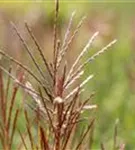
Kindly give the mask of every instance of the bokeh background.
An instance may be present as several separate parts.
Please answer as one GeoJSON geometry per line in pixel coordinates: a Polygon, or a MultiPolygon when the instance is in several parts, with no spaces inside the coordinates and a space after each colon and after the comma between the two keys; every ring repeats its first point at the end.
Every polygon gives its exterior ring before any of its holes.
{"type": "MultiPolygon", "coordinates": [[[[85,93],[86,95],[93,91],[96,91],[96,95],[92,101],[98,105],[98,108],[94,115],[96,114],[97,122],[94,131],[94,149],[99,149],[100,145],[100,142],[104,142],[109,149],[113,143],[114,126],[116,121],[119,120],[118,133],[118,143],[126,143],[126,150],[131,150],[135,149],[135,66],[135,3],[126,1],[120,2],[106,2],[100,1],[95,2],[85,1],[67,1],[63,2],[60,2],[59,27],[59,35],[62,39],[66,30],[71,13],[75,10],[76,11],[76,15],[74,19],[72,30],[74,30],[78,22],[85,14],[87,17],[76,38],[72,44],[67,56],[69,67],[74,60],[76,55],[80,52],[91,36],[98,30],[100,34],[94,42],[89,52],[84,59],[87,58],[110,42],[114,39],[118,40],[116,44],[110,48],[110,50],[103,55],[99,57],[93,62],[86,67],[86,75],[92,73],[95,75],[94,79],[87,84],[85,93]]],[[[54,6],[54,2],[15,2],[8,2],[4,1],[0,3],[0,48],[12,56],[30,67],[34,70],[33,65],[22,45],[12,28],[10,22],[14,22],[22,35],[32,49],[32,51],[40,64],[40,60],[34,49],[34,45],[29,36],[24,26],[24,22],[27,21],[32,27],[34,33],[44,51],[46,57],[50,62],[52,57],[53,39],[54,6]]],[[[2,57],[0,61],[7,68],[10,62],[6,59],[2,57]]],[[[23,126],[23,122],[20,118],[20,126],[23,126]]],[[[20,98],[23,95],[19,94],[20,98]]],[[[88,113],[87,115],[92,115],[88,113]]]]}

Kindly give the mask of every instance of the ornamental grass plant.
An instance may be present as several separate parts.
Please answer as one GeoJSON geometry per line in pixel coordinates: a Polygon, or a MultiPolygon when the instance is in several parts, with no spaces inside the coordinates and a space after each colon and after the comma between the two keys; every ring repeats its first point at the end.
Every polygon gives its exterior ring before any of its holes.
{"type": "MultiPolygon", "coordinates": [[[[43,52],[44,51],[41,47],[33,33],[31,26],[26,22],[24,23],[31,40],[35,45],[37,51],[46,71],[44,72],[34,55],[30,47],[26,42],[19,30],[12,21],[11,25],[19,39],[40,76],[39,78],[32,69],[12,57],[2,50],[0,52],[1,56],[8,59],[11,63],[9,70],[5,69],[1,63],[0,68],[0,117],[0,148],[6,150],[16,149],[21,150],[25,149],[38,150],[85,150],[92,149],[94,137],[93,132],[96,118],[91,112],[96,110],[99,107],[91,101],[95,94],[94,90],[90,92],[86,99],[82,99],[80,95],[85,94],[85,85],[95,76],[92,74],[88,75],[84,80],[83,76],[85,73],[85,66],[87,66],[116,43],[116,39],[109,43],[83,62],[82,59],[87,54],[93,43],[100,33],[96,31],[83,48],[80,54],[76,56],[76,58],[70,67],[66,58],[67,54],[73,41],[76,37],[86,17],[84,16],[77,25],[73,32],[71,32],[74,18],[76,12],[71,13],[71,16],[63,39],[60,38],[58,27],[58,20],[60,11],[59,2],[60,1],[56,0],[55,5],[55,9],[53,33],[53,48],[52,59],[51,61],[47,60],[43,52]],[[19,90],[23,90],[24,97],[22,99],[21,107],[16,107],[17,99],[17,94],[19,90]],[[20,129],[17,124],[18,120],[22,118],[24,119],[24,130],[20,129]],[[84,114],[87,110],[90,115],[86,118],[84,114]],[[34,79],[37,83],[36,87],[32,84],[34,79]],[[5,78],[2,73],[7,73],[5,78]],[[18,140],[14,145],[17,136],[18,140]],[[16,65],[15,69],[12,67],[16,65]],[[25,97],[29,95],[28,99],[25,97]],[[81,127],[83,123],[83,129],[81,127]]],[[[117,122],[114,131],[114,141],[112,149],[117,149],[124,150],[125,145],[117,143],[117,122]]],[[[101,145],[100,146],[102,150],[106,149],[104,142],[100,141],[101,145]]]]}

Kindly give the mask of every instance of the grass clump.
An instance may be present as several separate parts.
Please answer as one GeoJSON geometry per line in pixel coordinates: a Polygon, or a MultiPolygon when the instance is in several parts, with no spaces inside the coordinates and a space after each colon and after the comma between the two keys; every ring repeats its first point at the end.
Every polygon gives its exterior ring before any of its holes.
{"type": "MultiPolygon", "coordinates": [[[[85,90],[84,86],[95,76],[92,74],[85,78],[81,83],[80,80],[85,73],[84,67],[94,60],[101,54],[108,50],[112,45],[116,43],[116,40],[114,40],[86,60],[81,64],[80,63],[81,58],[87,53],[93,42],[97,36],[98,36],[99,32],[94,33],[92,37],[90,38],[80,54],[79,54],[70,68],[68,66],[66,59],[66,55],[70,46],[77,35],[86,17],[82,17],[80,21],[72,34],[71,33],[72,24],[75,12],[72,13],[69,22],[63,41],[59,37],[58,28],[59,4],[58,0],[57,0],[55,4],[55,14],[53,36],[53,60],[50,62],[46,59],[43,53],[43,49],[41,48],[28,23],[25,23],[25,26],[31,38],[34,43],[46,69],[46,73],[44,73],[41,67],[31,51],[31,50],[15,25],[12,22],[11,24],[18,36],[29,56],[31,60],[35,66],[41,77],[36,76],[31,69],[21,63],[1,50],[0,49],[0,54],[4,57],[8,58],[11,62],[17,64],[21,69],[20,73],[17,77],[11,74],[11,70],[7,71],[4,67],[0,66],[1,72],[0,71],[1,101],[1,108],[0,137],[1,147],[6,150],[9,150],[13,148],[13,138],[18,133],[20,137],[20,144],[16,145],[16,149],[35,149],[52,150],[87,149],[92,149],[93,139],[93,133],[95,118],[94,116],[90,116],[87,120],[88,124],[83,128],[79,138],[76,133],[79,129],[82,122],[86,120],[83,116],[83,113],[87,110],[91,111],[96,108],[97,108],[97,104],[92,104],[91,100],[94,95],[94,92],[91,92],[87,99],[82,100],[80,96],[85,90]],[[31,97],[33,101],[31,105],[28,101],[24,101],[25,105],[28,105],[32,110],[34,114],[34,119],[30,117],[30,113],[26,107],[23,108],[23,112],[25,119],[26,132],[24,133],[19,130],[16,126],[19,115],[20,108],[15,109],[15,105],[16,94],[19,87],[22,87],[27,94],[31,97]],[[15,82],[15,86],[11,89],[13,89],[12,97],[10,102],[7,106],[7,99],[9,91],[9,84],[11,77],[15,82]],[[6,73],[9,76],[5,91],[3,82],[2,71],[6,73]],[[38,83],[36,89],[32,84],[26,77],[26,74],[30,75],[34,80],[38,83]],[[36,128],[33,132],[33,125],[36,128]],[[14,115],[11,115],[14,109],[14,115]],[[26,139],[30,141],[28,143],[26,139]]],[[[116,149],[118,148],[116,141],[117,133],[117,125],[115,128],[114,141],[113,148],[116,149]]],[[[106,148],[102,142],[101,149],[103,150],[106,148]]],[[[119,148],[124,150],[124,145],[121,145],[119,148]]]]}

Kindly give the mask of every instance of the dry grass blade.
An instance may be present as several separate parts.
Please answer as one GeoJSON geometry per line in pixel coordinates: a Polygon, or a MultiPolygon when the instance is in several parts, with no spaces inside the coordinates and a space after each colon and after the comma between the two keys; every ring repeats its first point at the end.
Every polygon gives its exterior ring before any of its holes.
{"type": "Polygon", "coordinates": [[[66,148],[70,139],[71,134],[76,124],[71,124],[71,126],[69,126],[68,131],[69,129],[67,136],[64,137],[66,137],[65,140],[62,150],[66,150],[66,148]]]}
{"type": "Polygon", "coordinates": [[[55,54],[56,52],[54,60],[54,72],[53,70],[54,74],[53,72],[54,76],[54,87],[56,85],[57,75],[58,68],[57,65],[58,61],[58,57],[60,49],[60,40],[57,40],[56,50],[55,54]]]}
{"type": "Polygon", "coordinates": [[[70,103],[71,107],[70,105],[69,117],[67,122],[68,122],[69,125],[70,123],[70,121],[72,117],[72,114],[75,114],[73,113],[76,109],[77,111],[77,108],[75,108],[77,101],[78,100],[79,100],[78,96],[79,96],[80,89],[79,87],[73,98],[71,102],[70,103]]]}
{"type": "MultiPolygon", "coordinates": [[[[13,92],[11,99],[11,100],[9,108],[8,121],[8,130],[10,128],[12,115],[13,111],[13,109],[15,102],[16,95],[18,91],[19,87],[18,85],[14,85],[13,92]]],[[[20,74],[18,77],[18,81],[21,82],[22,82],[23,78],[23,74],[20,74]]]]}
{"type": "MultiPolygon", "coordinates": [[[[73,133],[75,126],[78,124],[75,123],[74,124],[72,120],[76,120],[74,121],[77,122],[75,121],[79,118],[79,114],[75,119],[72,117],[69,117],[67,124],[67,127],[64,132],[64,138],[62,150],[66,150],[67,147],[71,137],[72,131],[73,133]],[[73,118],[74,119],[72,119],[72,118],[73,118]]],[[[73,114],[71,115],[73,116],[73,114]]]]}
{"type": "MultiPolygon", "coordinates": [[[[62,125],[64,122],[65,121],[69,122],[66,120],[67,116],[69,116],[69,121],[70,119],[70,118],[74,109],[76,103],[79,93],[80,89],[78,89],[78,90],[75,94],[72,100],[68,105],[66,110],[65,111],[64,115],[63,116],[62,125]],[[71,112],[70,113],[70,114],[67,113],[71,112]]],[[[66,127],[65,130],[66,132],[66,127]]]]}
{"type": "Polygon", "coordinates": [[[66,82],[68,83],[64,86],[64,89],[68,89],[70,85],[71,86],[75,81],[77,81],[78,78],[79,80],[84,73],[84,70],[80,71],[77,75],[78,76],[76,76],[70,80],[67,80],[70,82],[66,82]]]}
{"type": "MultiPolygon", "coordinates": [[[[66,127],[64,133],[65,137],[64,135],[65,140],[63,144],[63,146],[62,150],[65,150],[68,144],[68,142],[70,139],[71,133],[72,133],[75,126],[77,125],[76,122],[78,122],[78,119],[84,106],[86,105],[84,104],[87,104],[90,99],[91,101],[91,99],[93,95],[93,93],[88,99],[84,101],[78,109],[75,109],[75,112],[73,112],[75,104],[76,103],[73,104],[71,109],[72,113],[71,111],[67,122],[67,129],[66,127]]],[[[75,98],[79,97],[77,95],[79,94],[76,94],[77,97],[75,98]]],[[[76,98],[75,102],[77,100],[76,98]]],[[[79,93],[79,90],[78,91],[79,93]]]]}
{"type": "Polygon", "coordinates": [[[81,113],[81,112],[86,104],[89,102],[94,95],[94,93],[92,93],[88,99],[87,99],[82,103],[81,104],[78,108],[74,114],[73,118],[72,119],[73,121],[76,117],[77,119],[81,113]]]}
{"type": "MultiPolygon", "coordinates": [[[[12,79],[8,76],[6,87],[6,91],[5,100],[5,106],[7,103],[7,101],[9,93],[10,84],[11,80],[9,79],[12,79]]],[[[12,70],[12,69],[11,65],[8,71],[9,73],[10,75],[12,70]]],[[[6,110],[6,105],[5,108],[6,110]]]]}
{"type": "Polygon", "coordinates": [[[47,69],[47,70],[51,77],[53,76],[47,61],[43,53],[43,51],[39,44],[32,31],[31,28],[28,24],[29,23],[25,23],[26,28],[28,31],[32,39],[37,47],[37,51],[38,50],[43,61],[45,66],[47,69]]]}
{"type": "MultiPolygon", "coordinates": [[[[0,120],[0,132],[4,133],[4,126],[2,120],[0,120]]],[[[1,112],[0,115],[2,115],[1,112]]]]}
{"type": "Polygon", "coordinates": [[[73,20],[74,17],[76,13],[74,10],[71,15],[69,23],[65,34],[62,46],[60,54],[61,53],[63,52],[63,48],[65,47],[70,33],[73,20]]]}
{"type": "Polygon", "coordinates": [[[1,117],[0,122],[0,136],[1,144],[3,147],[4,148],[9,147],[5,145],[7,144],[6,137],[7,137],[6,134],[6,126],[7,128],[6,123],[7,118],[6,120],[7,117],[6,116],[5,98],[4,84],[2,71],[0,68],[0,119],[1,117]]]}
{"type": "Polygon", "coordinates": [[[45,134],[45,132],[42,127],[40,127],[40,131],[41,139],[41,146],[43,150],[50,150],[48,143],[47,138],[45,134]]]}
{"type": "Polygon", "coordinates": [[[93,96],[93,95],[92,93],[88,99],[87,99],[82,103],[81,104],[77,109],[75,113],[74,114],[73,118],[71,119],[77,118],[78,118],[78,117],[81,113],[85,105],[90,101],[93,96]]]}
{"type": "Polygon", "coordinates": [[[4,148],[4,142],[3,135],[0,131],[0,142],[2,147],[4,148]]]}
{"type": "Polygon", "coordinates": [[[49,112],[49,109],[47,107],[45,102],[43,98],[41,89],[39,87],[39,90],[42,102],[46,111],[48,118],[50,122],[50,125],[53,130],[53,131],[55,135],[56,130],[55,132],[55,126],[54,128],[53,122],[51,116],[49,112]]]}
{"type": "Polygon", "coordinates": [[[95,119],[93,119],[85,132],[77,146],[76,149],[77,150],[79,149],[84,140],[84,139],[88,133],[89,131],[92,127],[94,123],[95,119]]]}
{"type": "Polygon", "coordinates": [[[92,56],[86,60],[83,64],[79,66],[75,72],[71,75],[71,78],[73,78],[78,75],[78,73],[82,70],[84,66],[88,64],[90,62],[94,60],[95,60],[96,56],[97,57],[101,54],[108,50],[111,46],[117,42],[117,40],[113,40],[113,41],[108,44],[108,45],[104,47],[92,56]]]}
{"type": "Polygon", "coordinates": [[[64,37],[63,43],[59,52],[57,66],[57,68],[59,68],[61,61],[62,57],[61,56],[63,52],[64,48],[66,45],[68,41],[67,42],[71,28],[73,20],[73,18],[75,15],[75,11],[73,12],[72,13],[67,29],[64,37]]]}
{"type": "MultiPolygon", "coordinates": [[[[2,135],[1,139],[1,143],[2,149],[3,149],[7,150],[6,149],[10,150],[12,149],[13,141],[14,136],[15,138],[15,133],[17,121],[19,110],[19,109],[16,110],[14,115],[13,111],[14,113],[15,104],[15,100],[18,89],[18,87],[14,85],[13,88],[13,90],[11,94],[11,100],[9,102],[9,106],[8,103],[7,105],[8,101],[6,94],[8,94],[10,81],[10,79],[9,77],[6,85],[6,89],[4,89],[4,84],[2,71],[4,70],[0,69],[0,80],[1,88],[1,92],[4,92],[0,94],[2,94],[1,101],[3,101],[3,104],[1,105],[4,109],[3,108],[1,113],[0,113],[2,120],[1,118],[0,124],[0,128],[1,132],[0,132],[2,135]]],[[[18,75],[18,77],[21,82],[21,73],[19,77],[18,75]]],[[[11,72],[11,68],[6,72],[11,72]]]]}
{"type": "Polygon", "coordinates": [[[82,88],[89,80],[93,78],[93,75],[89,75],[79,86],[74,89],[66,96],[64,100],[66,100],[70,98],[78,89],[78,88],[82,88]]]}
{"type": "Polygon", "coordinates": [[[17,120],[18,119],[19,109],[17,109],[15,114],[13,122],[13,126],[11,134],[10,145],[10,150],[13,142],[13,138],[15,133],[17,120]]]}
{"type": "Polygon", "coordinates": [[[25,84],[27,88],[33,90],[31,91],[35,91],[34,93],[30,91],[26,89],[25,88],[26,93],[28,93],[37,104],[40,110],[43,112],[45,111],[40,99],[42,99],[36,94],[35,93],[36,93],[35,89],[32,87],[31,83],[27,81],[25,84]]]}
{"type": "Polygon", "coordinates": [[[2,106],[4,103],[4,94],[5,96],[4,91],[4,86],[3,81],[2,70],[0,70],[0,94],[2,106]]]}
{"type": "MultiPolygon", "coordinates": [[[[15,84],[16,83],[21,87],[24,89],[31,91],[32,93],[37,95],[39,96],[41,95],[37,92],[30,89],[32,88],[29,88],[23,84],[17,79],[15,78],[17,77],[15,77],[11,74],[5,69],[1,66],[0,65],[0,69],[4,71],[9,77],[13,79],[14,82],[15,80],[15,84]]],[[[45,100],[50,101],[48,98],[44,97],[43,97],[45,100]]]]}
{"type": "MultiPolygon", "coordinates": [[[[53,60],[55,60],[56,54],[56,50],[57,42],[58,34],[57,36],[58,32],[57,34],[58,30],[57,32],[58,29],[57,24],[58,20],[59,8],[59,0],[55,0],[55,14],[54,27],[54,36],[53,34],[54,40],[54,44],[53,49],[54,47],[53,56],[54,54],[53,60]]],[[[55,66],[55,61],[53,65],[55,66]]]]}
{"type": "MultiPolygon", "coordinates": [[[[25,140],[21,132],[20,131],[19,129],[18,131],[20,136],[24,147],[26,149],[24,150],[28,150],[25,140]]],[[[18,149],[19,150],[21,149],[21,144],[18,149]]]]}
{"type": "MultiPolygon", "coordinates": [[[[45,86],[42,81],[40,81],[38,77],[27,67],[25,66],[21,63],[15,59],[4,52],[0,50],[0,54],[7,58],[11,61],[17,64],[18,65],[31,75],[38,83],[44,87],[45,87],[45,86]]],[[[46,88],[48,85],[49,84],[46,84],[46,88]]]]}
{"type": "Polygon", "coordinates": [[[28,117],[27,111],[25,110],[24,112],[26,121],[27,123],[26,128],[27,126],[27,131],[29,138],[31,146],[31,149],[34,150],[34,139],[33,139],[30,127],[30,121],[29,123],[30,119],[28,117]]]}
{"type": "Polygon", "coordinates": [[[42,71],[42,70],[37,62],[34,57],[33,54],[32,54],[30,49],[29,48],[27,44],[23,38],[18,30],[15,25],[11,22],[11,24],[13,28],[16,32],[19,38],[24,46],[30,57],[37,69],[40,74],[43,78],[46,83],[48,84],[47,80],[46,82],[46,77],[45,77],[43,72],[42,71]]]}
{"type": "MultiPolygon", "coordinates": [[[[65,110],[67,111],[65,111],[64,106],[64,105],[63,101],[57,104],[57,112],[58,110],[57,116],[58,114],[57,118],[58,116],[57,121],[58,119],[57,123],[58,122],[57,128],[57,132],[56,136],[57,134],[56,144],[55,144],[57,149],[61,147],[64,144],[61,144],[64,142],[65,143],[63,147],[64,150],[70,138],[70,135],[72,134],[70,134],[73,128],[69,127],[72,126],[76,125],[75,124],[69,123],[70,119],[67,120],[68,117],[69,119],[72,114],[72,112],[74,108],[76,100],[74,100],[73,103],[71,102],[70,105],[72,103],[72,105],[68,106],[69,107],[65,110]],[[61,141],[62,132],[64,134],[64,138],[62,143],[61,141]],[[63,113],[64,111],[66,112],[64,113],[63,113]],[[71,130],[68,129],[70,128],[71,130]],[[70,109],[72,110],[69,110],[70,109]]],[[[79,89],[74,98],[75,99],[77,99],[79,91],[79,89]]]]}
{"type": "Polygon", "coordinates": [[[5,109],[6,111],[5,106],[5,98],[4,85],[3,80],[2,71],[0,68],[0,106],[1,110],[0,111],[1,111],[3,123],[7,122],[6,121],[6,112],[5,109]]]}
{"type": "Polygon", "coordinates": [[[76,35],[79,31],[79,30],[83,23],[86,17],[84,16],[78,24],[73,34],[70,38],[66,45],[61,52],[61,56],[60,54],[58,62],[58,68],[59,66],[61,63],[61,62],[65,55],[67,51],[70,46],[76,35]]]}
{"type": "Polygon", "coordinates": [[[77,109],[75,107],[78,99],[79,89],[78,90],[73,98],[73,99],[68,106],[63,117],[62,124],[64,125],[65,123],[65,127],[63,131],[65,140],[65,142],[63,141],[64,142],[63,149],[65,149],[67,145],[69,140],[70,140],[71,133],[73,129],[76,124],[72,123],[72,118],[74,113],[74,109],[75,110],[77,109]]]}
{"type": "MultiPolygon", "coordinates": [[[[22,140],[22,142],[18,145],[17,149],[19,150],[22,149],[23,145],[24,147],[23,143],[25,143],[25,144],[28,150],[28,148],[26,144],[28,144],[25,142],[25,139],[28,139],[26,137],[28,136],[28,132],[26,130],[24,133],[20,133],[22,132],[18,129],[18,131],[22,140]]],[[[29,128],[33,128],[32,127],[36,119],[34,117],[33,121],[31,118],[29,128]]],[[[25,110],[23,110],[23,113],[25,113],[25,110]]],[[[25,119],[26,119],[26,118],[25,117],[25,119]]]]}
{"type": "Polygon", "coordinates": [[[84,48],[75,61],[72,66],[67,76],[67,78],[65,82],[66,85],[68,81],[75,68],[79,61],[84,55],[88,50],[93,42],[95,38],[96,38],[99,33],[100,32],[96,32],[90,39],[84,48]]]}
{"type": "Polygon", "coordinates": [[[66,67],[67,67],[65,63],[65,67],[64,65],[62,76],[58,75],[56,76],[58,76],[56,82],[56,86],[54,86],[55,97],[58,98],[56,97],[61,97],[62,99],[63,95],[64,89],[63,87],[66,74],[66,67]]]}
{"type": "Polygon", "coordinates": [[[103,53],[107,50],[114,44],[118,41],[116,39],[114,40],[107,45],[95,54],[87,60],[90,62],[93,61],[96,57],[103,53]]]}

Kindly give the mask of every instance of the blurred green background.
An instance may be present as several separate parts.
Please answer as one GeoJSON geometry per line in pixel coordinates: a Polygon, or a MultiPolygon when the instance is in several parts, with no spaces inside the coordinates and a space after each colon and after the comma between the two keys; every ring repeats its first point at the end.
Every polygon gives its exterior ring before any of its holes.
{"type": "MultiPolygon", "coordinates": [[[[121,2],[97,1],[93,2],[87,1],[73,1],[75,2],[66,1],[64,2],[60,2],[59,29],[60,37],[63,38],[71,13],[76,9],[76,15],[74,21],[73,30],[83,15],[86,15],[87,17],[77,37],[72,44],[67,57],[69,65],[70,67],[76,56],[82,49],[92,35],[97,31],[100,33],[96,40],[95,40],[91,49],[84,59],[84,60],[103,47],[114,39],[118,40],[116,44],[110,48],[111,49],[86,67],[86,75],[93,73],[96,77],[86,85],[86,94],[88,94],[92,91],[96,91],[96,95],[92,101],[98,105],[96,116],[97,120],[94,133],[94,145],[93,149],[99,149],[101,141],[105,144],[107,149],[109,149],[113,143],[113,138],[115,121],[119,118],[118,137],[118,143],[126,143],[126,150],[131,150],[135,149],[135,67],[134,69],[135,61],[135,13],[134,15],[135,7],[135,3],[126,1],[121,2]]],[[[49,2],[13,2],[9,3],[5,2],[0,2],[0,47],[12,56],[16,58],[34,69],[30,60],[24,49],[13,30],[10,24],[10,20],[14,22],[25,39],[40,63],[40,61],[34,50],[34,46],[24,26],[24,22],[27,21],[32,27],[34,33],[42,47],[45,55],[50,62],[51,58],[53,43],[53,31],[54,3],[47,1],[49,2]]],[[[2,58],[1,61],[5,67],[9,65],[8,61],[2,58]]]]}

